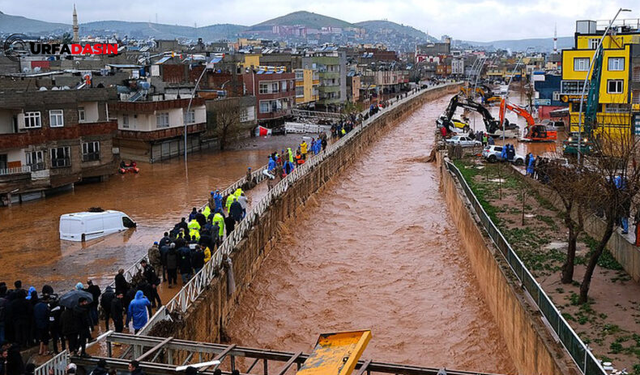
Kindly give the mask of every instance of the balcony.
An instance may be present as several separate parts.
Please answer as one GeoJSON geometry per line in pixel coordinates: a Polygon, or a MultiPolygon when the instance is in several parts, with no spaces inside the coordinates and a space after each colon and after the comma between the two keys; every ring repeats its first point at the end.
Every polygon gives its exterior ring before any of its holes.
{"type": "Polygon", "coordinates": [[[28,165],[24,165],[26,166],[16,167],[10,168],[0,169],[0,176],[5,176],[18,174],[31,173],[31,167],[28,165]]]}
{"type": "Polygon", "coordinates": [[[117,121],[110,121],[108,122],[85,123],[57,128],[44,128],[30,129],[23,132],[7,134],[3,134],[0,138],[0,149],[24,148],[33,145],[46,144],[47,142],[74,139],[78,139],[81,137],[91,135],[101,135],[113,133],[117,130],[117,121]]]}
{"type": "MultiPolygon", "coordinates": [[[[184,126],[179,126],[177,127],[173,127],[151,131],[118,130],[117,138],[124,139],[132,139],[144,141],[156,141],[179,137],[184,135],[184,126]]],[[[204,132],[206,131],[206,123],[199,123],[197,124],[192,124],[187,126],[187,133],[192,134],[204,132]]]]}

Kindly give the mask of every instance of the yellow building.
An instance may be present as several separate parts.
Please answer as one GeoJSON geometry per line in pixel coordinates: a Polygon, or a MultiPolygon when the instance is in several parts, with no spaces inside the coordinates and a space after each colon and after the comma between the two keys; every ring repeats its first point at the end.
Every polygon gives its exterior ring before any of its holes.
{"type": "Polygon", "coordinates": [[[319,79],[318,72],[314,69],[295,69],[296,93],[296,104],[309,104],[318,100],[318,95],[319,79]]]}
{"type": "MultiPolygon", "coordinates": [[[[599,92],[599,103],[595,131],[609,131],[615,134],[630,134],[635,121],[640,127],[640,117],[637,113],[640,109],[640,31],[637,26],[639,20],[632,20],[634,26],[628,26],[631,20],[620,20],[620,26],[616,23],[612,30],[614,34],[609,34],[603,41],[603,56],[599,92]]],[[[595,49],[609,21],[601,23],[594,21],[576,21],[575,48],[562,51],[562,80],[559,94],[562,101],[570,102],[571,131],[578,131],[580,99],[584,82],[594,55],[595,49]]],[[[586,97],[582,107],[586,111],[586,97]]]]}
{"type": "Polygon", "coordinates": [[[260,64],[260,59],[261,55],[259,54],[243,54],[244,60],[240,65],[243,68],[251,68],[252,66],[257,68],[260,64]]]}

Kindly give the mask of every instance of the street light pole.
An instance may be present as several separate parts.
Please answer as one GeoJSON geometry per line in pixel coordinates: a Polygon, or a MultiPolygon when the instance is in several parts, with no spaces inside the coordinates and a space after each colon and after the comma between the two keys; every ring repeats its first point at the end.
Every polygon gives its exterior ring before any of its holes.
{"type": "MultiPolygon", "coordinates": [[[[183,116],[184,128],[184,153],[185,169],[187,166],[187,125],[188,127],[187,121],[193,100],[197,89],[200,82],[204,75],[207,70],[207,66],[205,65],[203,70],[201,74],[196,82],[189,101],[186,113],[186,116],[183,116]]],[[[195,114],[194,116],[194,122],[195,120],[195,114]]]]}
{"type": "Polygon", "coordinates": [[[581,144],[582,122],[582,118],[584,97],[586,93],[586,88],[591,76],[594,63],[597,57],[604,39],[609,31],[613,23],[621,12],[631,12],[630,9],[619,8],[615,16],[609,23],[598,43],[595,49],[594,54],[591,60],[590,65],[585,78],[583,85],[580,101],[579,112],[578,135],[578,145],[577,158],[578,164],[580,164],[581,156],[581,144]]]}
{"type": "MultiPolygon", "coordinates": [[[[507,85],[506,91],[504,96],[505,106],[506,106],[506,102],[508,98],[510,85],[517,69],[521,62],[523,57],[528,54],[528,51],[533,48],[530,47],[525,50],[524,55],[520,56],[519,60],[517,62],[515,67],[511,74],[510,78],[507,85]]],[[[505,140],[504,118],[506,118],[506,107],[505,109],[505,115],[501,121],[500,124],[501,129],[502,127],[502,137],[503,145],[505,140]]]]}

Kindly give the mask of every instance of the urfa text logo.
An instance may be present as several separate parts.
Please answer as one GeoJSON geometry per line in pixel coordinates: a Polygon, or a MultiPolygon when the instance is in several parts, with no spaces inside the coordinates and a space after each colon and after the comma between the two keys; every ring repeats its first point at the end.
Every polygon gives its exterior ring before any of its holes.
{"type": "Polygon", "coordinates": [[[21,56],[30,55],[59,55],[63,54],[76,55],[83,55],[92,54],[96,55],[105,54],[118,54],[118,44],[82,44],[52,43],[26,42],[27,37],[21,34],[12,34],[4,41],[3,48],[4,55],[10,58],[16,59],[21,56]]]}
{"type": "Polygon", "coordinates": [[[54,55],[65,54],[78,55],[93,54],[97,55],[104,54],[117,54],[118,50],[118,44],[59,44],[55,43],[51,44],[29,42],[29,49],[32,55],[54,55]]]}

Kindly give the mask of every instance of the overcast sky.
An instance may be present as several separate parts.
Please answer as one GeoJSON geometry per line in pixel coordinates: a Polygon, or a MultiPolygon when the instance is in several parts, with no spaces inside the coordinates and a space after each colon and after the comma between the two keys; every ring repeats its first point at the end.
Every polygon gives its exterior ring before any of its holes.
{"type": "MultiPolygon", "coordinates": [[[[323,0],[312,1],[288,0],[257,1],[253,0],[182,1],[178,0],[121,0],[103,1],[75,0],[80,23],[100,20],[147,21],[155,22],[156,16],[159,23],[202,26],[220,23],[251,25],[298,10],[305,10],[353,22],[380,19],[385,19],[411,26],[437,37],[446,34],[458,39],[482,41],[544,37],[552,37],[555,23],[560,36],[573,36],[576,19],[590,19],[599,20],[612,18],[620,7],[633,9],[632,13],[622,13],[620,18],[640,18],[640,2],[632,0],[478,0],[323,0]]],[[[37,1],[0,0],[0,12],[53,22],[71,23],[71,17],[74,0],[37,1]]]]}

